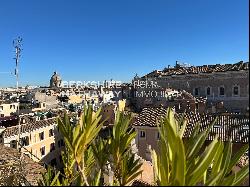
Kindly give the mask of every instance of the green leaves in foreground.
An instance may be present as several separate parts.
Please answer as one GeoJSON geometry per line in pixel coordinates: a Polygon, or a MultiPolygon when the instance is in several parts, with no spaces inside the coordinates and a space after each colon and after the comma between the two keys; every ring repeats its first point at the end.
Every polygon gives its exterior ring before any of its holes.
{"type": "Polygon", "coordinates": [[[241,150],[232,157],[232,143],[228,142],[224,143],[216,138],[205,148],[205,141],[215,121],[203,132],[199,133],[199,124],[197,124],[190,138],[184,141],[182,138],[186,127],[186,120],[179,122],[174,118],[174,115],[170,107],[167,111],[166,117],[160,122],[158,129],[161,137],[159,143],[160,151],[158,156],[154,150],[152,152],[152,158],[154,167],[155,181],[157,185],[173,186],[178,185],[185,185],[189,186],[194,185],[207,185],[211,186],[220,185],[240,185],[249,174],[249,168],[246,166],[236,173],[232,172],[232,169],[249,147],[248,144],[241,148],[241,150]]]}
{"type": "Polygon", "coordinates": [[[61,172],[57,172],[55,175],[55,173],[50,166],[49,168],[48,166],[47,173],[45,173],[42,177],[42,179],[38,181],[38,185],[41,186],[61,186],[61,185],[58,178],[60,173],[61,172]]]}
{"type": "Polygon", "coordinates": [[[98,135],[103,126],[103,121],[101,121],[101,107],[97,112],[93,112],[92,107],[89,106],[88,108],[84,108],[84,111],[77,124],[71,124],[67,114],[64,115],[63,119],[59,118],[57,121],[60,132],[64,139],[65,145],[65,149],[62,153],[63,166],[63,172],[54,173],[49,169],[43,177],[43,179],[39,184],[43,186],[63,185],[68,186],[85,186],[92,185],[90,186],[109,185],[118,185],[122,186],[131,184],[136,177],[142,172],[140,169],[142,165],[132,152],[130,148],[132,140],[135,138],[136,134],[130,126],[131,116],[126,116],[118,112],[117,113],[111,136],[103,138],[98,135]],[[110,175],[111,180],[106,181],[101,180],[110,175]],[[108,162],[111,167],[111,171],[107,171],[108,166],[108,162]]]}
{"type": "Polygon", "coordinates": [[[76,165],[81,178],[81,183],[86,184],[84,185],[89,185],[87,174],[91,172],[91,166],[87,164],[92,164],[90,158],[90,151],[88,147],[97,136],[103,125],[103,122],[100,121],[101,117],[100,113],[101,111],[101,107],[95,114],[91,106],[86,109],[85,107],[83,113],[80,118],[79,123],[74,126],[71,124],[68,115],[64,114],[64,119],[58,118],[57,122],[60,132],[64,139],[66,147],[66,152],[68,152],[75,161],[71,164],[72,168],[75,164],[76,165]]]}
{"type": "Polygon", "coordinates": [[[134,155],[131,151],[131,147],[130,146],[132,141],[135,137],[137,133],[133,130],[134,129],[129,127],[131,120],[131,116],[125,116],[124,114],[118,113],[117,113],[115,122],[112,133],[112,136],[110,140],[110,154],[111,158],[110,162],[112,163],[111,165],[114,171],[114,178],[115,184],[123,186],[125,185],[129,185],[142,171],[140,169],[142,163],[139,163],[139,159],[135,159],[134,155]]]}
{"type": "MultiPolygon", "coordinates": [[[[121,186],[130,185],[135,178],[143,172],[140,170],[142,164],[131,151],[131,141],[135,138],[136,134],[130,126],[131,117],[118,112],[116,116],[115,122],[112,130],[111,137],[103,138],[98,135],[103,126],[103,122],[100,114],[101,108],[95,114],[90,106],[83,112],[78,124],[71,125],[68,115],[65,114],[64,119],[58,118],[57,124],[65,142],[65,149],[62,153],[63,166],[63,172],[53,172],[50,167],[39,183],[42,186],[58,186],[63,185],[67,186],[72,185],[76,186],[93,185],[105,185],[101,182],[105,175],[110,175],[107,171],[107,163],[109,163],[113,174],[112,179],[107,185],[119,185],[121,186]]],[[[236,164],[240,158],[249,148],[248,144],[242,147],[236,154],[232,155],[232,142],[221,142],[217,137],[206,147],[205,142],[210,131],[215,121],[203,132],[199,132],[199,124],[196,125],[191,135],[188,139],[183,138],[187,123],[184,118],[181,122],[176,120],[172,111],[169,108],[166,116],[160,123],[158,127],[160,134],[159,146],[160,150],[159,155],[152,149],[152,158],[153,162],[155,183],[158,185],[171,186],[177,186],[206,185],[210,186],[223,185],[240,185],[249,174],[249,170],[248,165],[236,173],[231,170],[236,164]]]]}

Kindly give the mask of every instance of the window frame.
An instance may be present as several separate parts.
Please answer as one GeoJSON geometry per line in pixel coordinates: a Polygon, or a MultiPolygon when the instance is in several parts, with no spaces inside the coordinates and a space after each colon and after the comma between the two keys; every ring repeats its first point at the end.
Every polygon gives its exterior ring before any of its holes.
{"type": "Polygon", "coordinates": [[[225,93],[225,87],[226,86],[222,85],[218,87],[218,93],[219,97],[225,97],[226,96],[225,93]],[[225,94],[221,95],[221,88],[223,88],[223,93],[225,94]]]}
{"type": "Polygon", "coordinates": [[[239,97],[240,95],[240,86],[238,85],[233,85],[232,90],[232,96],[235,97],[239,97]],[[234,91],[236,90],[234,90],[237,86],[238,90],[238,94],[235,94],[234,91]]]}
{"type": "Polygon", "coordinates": [[[156,133],[156,140],[159,141],[160,139],[160,132],[158,130],[156,133]]]}
{"type": "Polygon", "coordinates": [[[45,135],[44,131],[39,133],[39,137],[40,141],[41,141],[45,139],[45,135]],[[42,135],[43,138],[41,138],[41,134],[43,134],[43,137],[42,135]]]}
{"type": "Polygon", "coordinates": [[[199,87],[195,87],[193,91],[193,95],[195,96],[199,96],[200,95],[200,91],[199,87]],[[197,93],[196,95],[196,91],[197,89],[197,93]]]}
{"type": "Polygon", "coordinates": [[[139,135],[140,139],[146,139],[146,131],[144,130],[140,130],[139,135]],[[145,136],[142,136],[142,132],[144,135],[145,136]]]}
{"type": "Polygon", "coordinates": [[[211,86],[207,86],[205,92],[206,90],[206,96],[212,96],[212,87],[211,86]],[[209,90],[210,93],[208,95],[208,88],[209,90]]]}
{"type": "Polygon", "coordinates": [[[15,148],[16,150],[17,146],[17,141],[15,140],[11,140],[10,142],[10,146],[11,148],[15,148]]]}
{"type": "Polygon", "coordinates": [[[44,146],[43,145],[40,149],[41,157],[45,156],[46,154],[46,147],[44,146]],[[42,151],[44,147],[44,154],[42,154],[42,151]]]}
{"type": "Polygon", "coordinates": [[[24,146],[29,146],[30,144],[29,136],[23,136],[25,137],[21,137],[21,145],[24,146]]]}
{"type": "Polygon", "coordinates": [[[54,129],[52,128],[50,129],[49,130],[49,137],[55,136],[54,135],[54,129]]]}
{"type": "Polygon", "coordinates": [[[52,142],[50,145],[50,152],[53,152],[55,149],[55,142],[52,142]]]}

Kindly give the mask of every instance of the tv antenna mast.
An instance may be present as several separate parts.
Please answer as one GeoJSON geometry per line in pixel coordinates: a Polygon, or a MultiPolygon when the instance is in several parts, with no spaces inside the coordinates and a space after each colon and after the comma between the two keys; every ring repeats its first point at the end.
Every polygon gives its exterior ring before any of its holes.
{"type": "Polygon", "coordinates": [[[18,86],[19,80],[19,73],[18,68],[19,62],[21,55],[21,53],[22,49],[21,50],[22,44],[22,38],[19,36],[18,38],[13,40],[13,45],[15,49],[15,69],[16,83],[17,92],[18,90],[19,84],[18,86]]]}
{"type": "Polygon", "coordinates": [[[18,126],[18,141],[17,145],[18,151],[21,151],[20,144],[20,138],[21,130],[20,119],[19,110],[20,106],[19,105],[19,74],[18,67],[21,55],[22,48],[21,50],[22,44],[22,38],[19,36],[18,38],[13,40],[13,46],[15,49],[15,58],[14,56],[15,62],[15,68],[16,84],[17,101],[18,104],[17,107],[18,126]]]}

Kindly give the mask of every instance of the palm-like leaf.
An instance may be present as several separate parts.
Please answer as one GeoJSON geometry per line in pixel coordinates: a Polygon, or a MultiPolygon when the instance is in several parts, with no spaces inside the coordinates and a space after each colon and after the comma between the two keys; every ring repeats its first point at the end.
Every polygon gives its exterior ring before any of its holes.
{"type": "Polygon", "coordinates": [[[166,116],[157,127],[160,133],[160,139],[159,143],[160,151],[158,155],[153,149],[152,153],[152,157],[154,168],[154,174],[156,183],[159,185],[171,186],[176,185],[220,185],[239,185],[245,178],[248,175],[249,171],[248,167],[241,169],[239,172],[230,174],[234,165],[235,165],[243,153],[248,149],[248,145],[244,146],[232,159],[232,143],[230,142],[224,143],[216,137],[203,151],[205,142],[217,118],[216,118],[206,130],[200,133],[200,125],[197,123],[192,133],[189,137],[189,139],[184,142],[183,137],[186,127],[184,119],[181,121],[175,120],[173,112],[168,108],[166,116]]]}

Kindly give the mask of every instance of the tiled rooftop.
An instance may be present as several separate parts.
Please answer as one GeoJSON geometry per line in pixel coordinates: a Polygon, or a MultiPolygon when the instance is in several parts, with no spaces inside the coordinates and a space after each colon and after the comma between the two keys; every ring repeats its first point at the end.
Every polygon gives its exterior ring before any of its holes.
{"type": "Polygon", "coordinates": [[[41,173],[45,172],[45,168],[42,167],[42,166],[35,162],[25,155],[24,154],[21,158],[21,153],[19,153],[16,149],[4,146],[0,144],[0,186],[11,186],[20,185],[20,183],[28,185],[37,185],[37,180],[41,178],[41,173]]]}
{"type": "MultiPolygon", "coordinates": [[[[30,132],[36,129],[38,129],[44,127],[49,126],[55,123],[56,119],[57,118],[51,118],[49,119],[41,120],[33,122],[31,120],[24,124],[21,124],[21,133],[30,132]]],[[[18,135],[18,126],[12,126],[14,127],[10,127],[6,128],[3,134],[4,138],[16,135],[18,135]]]]}
{"type": "MultiPolygon", "coordinates": [[[[218,134],[220,138],[224,141],[229,141],[231,138],[233,142],[248,143],[249,139],[248,140],[249,130],[249,118],[245,116],[241,115],[233,114],[227,114],[223,115],[218,115],[218,119],[210,133],[207,140],[213,140],[216,134],[218,134]]],[[[144,108],[137,118],[133,124],[135,126],[143,126],[156,127],[161,118],[165,117],[167,109],[162,107],[156,108],[144,108]]],[[[190,112],[184,114],[185,118],[189,121],[184,134],[184,137],[189,137],[194,128],[195,124],[200,121],[201,127],[200,132],[205,130],[211,123],[216,117],[216,115],[201,114],[197,113],[190,112]]],[[[176,114],[176,119],[178,120],[181,114],[176,114]]]]}
{"type": "Polygon", "coordinates": [[[144,78],[145,76],[152,77],[165,76],[178,75],[191,74],[206,73],[219,72],[234,71],[245,70],[249,70],[249,62],[245,62],[241,61],[240,62],[233,64],[224,64],[208,65],[198,66],[184,67],[166,68],[164,70],[160,71],[154,71],[142,77],[144,78]]]}

